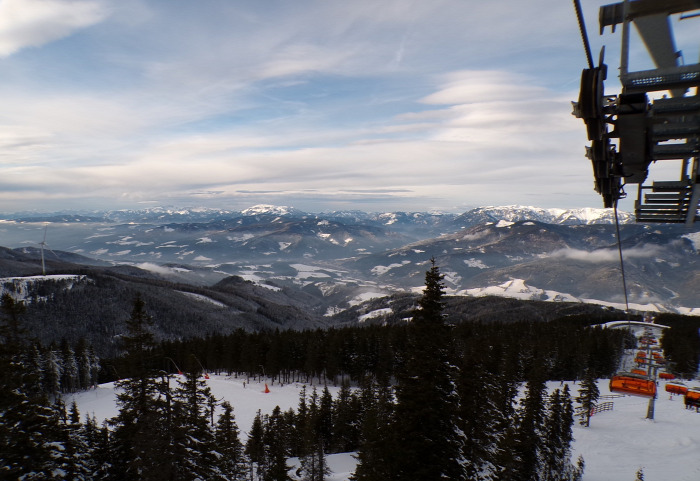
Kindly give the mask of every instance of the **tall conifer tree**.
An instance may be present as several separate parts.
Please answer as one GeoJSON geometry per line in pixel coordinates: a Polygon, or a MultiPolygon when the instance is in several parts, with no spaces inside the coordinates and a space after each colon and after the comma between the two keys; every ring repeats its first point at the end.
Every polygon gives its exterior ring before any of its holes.
{"type": "Polygon", "coordinates": [[[173,432],[169,438],[173,451],[173,464],[178,465],[177,477],[182,480],[197,479],[214,479],[220,474],[215,453],[215,441],[213,429],[209,422],[208,403],[212,397],[210,389],[202,377],[199,365],[195,358],[191,356],[184,380],[178,380],[178,386],[174,392],[175,414],[171,428],[173,432]]]}
{"type": "Polygon", "coordinates": [[[263,477],[264,481],[291,481],[289,474],[290,467],[287,463],[287,459],[289,455],[289,450],[286,444],[287,437],[286,434],[288,427],[285,422],[280,407],[276,406],[266,422],[263,437],[265,447],[266,469],[263,477]]]}
{"type": "Polygon", "coordinates": [[[595,407],[600,394],[592,369],[587,369],[584,374],[584,378],[581,383],[578,396],[577,396],[576,401],[580,404],[581,410],[581,415],[580,423],[582,426],[589,427],[592,409],[595,407]]]}
{"type": "Polygon", "coordinates": [[[122,390],[117,397],[117,403],[120,409],[119,414],[109,422],[114,426],[113,437],[112,468],[114,479],[164,479],[167,472],[163,470],[161,464],[167,441],[164,437],[163,427],[162,406],[159,387],[156,380],[156,373],[151,367],[155,349],[155,341],[151,330],[152,320],[145,310],[145,302],[137,295],[130,318],[127,322],[127,332],[122,338],[129,378],[117,382],[117,386],[122,390]]]}
{"type": "Polygon", "coordinates": [[[466,478],[462,450],[464,439],[459,420],[459,399],[456,387],[457,368],[450,362],[452,343],[450,329],[445,322],[443,313],[444,277],[432,258],[431,265],[425,276],[425,288],[410,327],[409,350],[403,373],[399,377],[396,392],[397,400],[395,422],[392,431],[396,436],[395,455],[398,461],[392,464],[398,471],[390,478],[396,480],[462,480],[466,478]]]}
{"type": "Polygon", "coordinates": [[[355,472],[351,479],[355,481],[380,481],[392,478],[398,470],[392,463],[400,462],[395,455],[396,444],[392,430],[394,406],[392,390],[387,386],[378,386],[373,380],[367,379],[364,383],[361,398],[363,409],[361,428],[361,441],[357,456],[358,461],[355,472]]]}
{"type": "Polygon", "coordinates": [[[4,294],[0,301],[0,394],[0,466],[0,471],[4,479],[40,480],[51,478],[56,467],[56,460],[60,455],[58,448],[61,438],[59,419],[46,398],[36,389],[40,383],[36,370],[30,369],[33,350],[28,341],[21,317],[25,310],[22,302],[15,301],[9,294],[4,294]]]}
{"type": "Polygon", "coordinates": [[[245,478],[245,461],[242,444],[240,440],[238,427],[234,417],[233,408],[229,402],[225,401],[222,404],[223,412],[219,417],[215,430],[216,449],[219,455],[218,464],[221,475],[223,479],[232,480],[241,480],[245,478]]]}
{"type": "Polygon", "coordinates": [[[245,454],[249,460],[250,466],[249,470],[251,475],[250,479],[253,481],[263,479],[267,468],[267,464],[264,440],[265,428],[262,415],[260,410],[258,410],[251,426],[245,448],[245,454]]]}
{"type": "Polygon", "coordinates": [[[545,435],[544,428],[544,422],[546,414],[546,387],[540,366],[532,370],[532,378],[527,382],[525,396],[521,401],[521,406],[518,415],[516,434],[516,442],[514,452],[515,464],[510,479],[517,480],[539,480],[545,435]]]}

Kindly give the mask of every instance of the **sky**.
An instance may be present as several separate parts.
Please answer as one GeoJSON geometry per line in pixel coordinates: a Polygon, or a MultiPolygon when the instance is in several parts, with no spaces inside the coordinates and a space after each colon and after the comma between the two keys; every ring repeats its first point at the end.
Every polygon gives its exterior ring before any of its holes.
{"type": "MultiPolygon", "coordinates": [[[[482,205],[530,205],[548,208],[602,207],[602,200],[593,190],[592,169],[584,154],[587,141],[583,122],[571,115],[571,101],[578,98],[579,79],[586,60],[571,0],[477,2],[473,0],[119,0],[0,0],[0,212],[145,208],[157,206],[208,207],[237,210],[258,204],[288,205],[314,213],[341,209],[461,212],[482,205]]],[[[616,50],[620,33],[598,36],[597,17],[600,0],[581,0],[595,57],[604,43],[610,67],[609,90],[618,91],[616,50]]],[[[698,58],[696,42],[689,57],[698,58]]]]}

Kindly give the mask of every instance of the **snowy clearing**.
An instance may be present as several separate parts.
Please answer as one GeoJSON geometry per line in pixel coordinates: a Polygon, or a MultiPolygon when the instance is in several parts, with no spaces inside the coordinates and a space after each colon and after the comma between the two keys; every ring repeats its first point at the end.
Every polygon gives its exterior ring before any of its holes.
{"type": "Polygon", "coordinates": [[[358,322],[362,323],[363,322],[369,319],[379,317],[390,314],[393,312],[392,308],[383,308],[374,310],[363,315],[359,317],[358,322]]]}
{"type": "Polygon", "coordinates": [[[183,291],[176,291],[186,296],[199,301],[204,302],[215,305],[215,306],[224,308],[227,307],[226,304],[211,298],[207,296],[195,293],[183,291]]]}
{"type": "MultiPolygon", "coordinates": [[[[659,397],[656,401],[654,421],[645,419],[648,402],[645,398],[627,396],[601,400],[614,402],[612,410],[599,413],[592,417],[589,429],[574,424],[573,461],[582,454],[586,465],[583,481],[633,481],[638,469],[643,468],[645,481],[697,481],[700,477],[700,414],[684,408],[682,398],[665,393],[661,382],[659,397]]],[[[232,403],[242,439],[246,439],[257,409],[269,414],[278,404],[283,411],[297,406],[302,385],[297,383],[282,386],[268,382],[271,392],[264,393],[264,383],[255,381],[243,384],[246,379],[212,375],[207,382],[216,397],[232,403]]],[[[83,416],[93,413],[100,422],[117,414],[114,384],[109,382],[89,391],[66,396],[68,406],[75,400],[83,416]]],[[[334,473],[328,481],[347,481],[354,468],[352,453],[330,455],[328,460],[334,473]]],[[[609,395],[608,380],[599,380],[600,395],[609,395]]],[[[568,382],[573,398],[578,394],[578,384],[568,382]]],[[[559,382],[549,382],[549,390],[561,387],[559,382]]],[[[328,387],[334,397],[339,388],[328,387]]]]}

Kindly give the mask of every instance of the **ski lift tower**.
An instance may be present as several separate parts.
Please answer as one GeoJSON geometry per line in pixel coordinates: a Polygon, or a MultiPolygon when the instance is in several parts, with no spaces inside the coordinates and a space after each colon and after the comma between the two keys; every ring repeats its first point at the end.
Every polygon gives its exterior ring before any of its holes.
{"type": "MultiPolygon", "coordinates": [[[[637,199],[635,203],[635,213],[637,222],[678,223],[691,224],[700,218],[698,211],[700,198],[700,63],[686,64],[682,53],[677,51],[672,21],[691,22],[700,20],[700,0],[629,0],[600,7],[599,14],[600,34],[609,26],[613,32],[621,25],[620,93],[611,95],[604,92],[604,82],[607,76],[607,66],[603,63],[605,47],[601,49],[597,67],[593,61],[579,1],[574,0],[588,63],[582,73],[579,100],[573,103],[575,116],[582,119],[586,125],[589,144],[586,155],[592,162],[596,191],[603,196],[604,207],[612,207],[626,195],[624,186],[637,184],[637,199]],[[649,70],[629,71],[631,27],[633,23],[655,67],[649,70]],[[680,166],[680,176],[670,180],[656,180],[646,185],[650,165],[658,161],[676,161],[680,166]]],[[[700,38],[700,21],[694,31],[700,38]]]]}

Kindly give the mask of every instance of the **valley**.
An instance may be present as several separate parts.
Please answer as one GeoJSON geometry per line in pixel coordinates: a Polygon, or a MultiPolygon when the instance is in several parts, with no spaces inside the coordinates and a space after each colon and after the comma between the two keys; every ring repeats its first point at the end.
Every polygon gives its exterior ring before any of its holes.
{"type": "MultiPolygon", "coordinates": [[[[268,289],[297,288],[316,297],[323,313],[335,313],[366,300],[399,292],[420,292],[427,261],[433,256],[444,273],[448,295],[501,295],[523,299],[596,303],[624,309],[614,223],[609,209],[558,210],[516,206],[477,208],[459,215],[439,213],[367,213],[356,211],[313,214],[279,206],[256,206],[237,213],[207,209],[94,212],[89,214],[15,214],[2,216],[0,223],[0,244],[36,261],[40,258],[42,237],[46,234],[45,264],[51,273],[64,262],[83,265],[108,266],[165,280],[206,287],[234,275],[268,289]]],[[[700,237],[695,227],[633,224],[629,214],[621,214],[623,251],[627,270],[629,302],[634,310],[693,314],[700,305],[700,293],[694,288],[700,275],[696,242],[700,237]]],[[[0,265],[1,276],[36,274],[38,265],[26,265],[18,272],[0,265]]]]}

